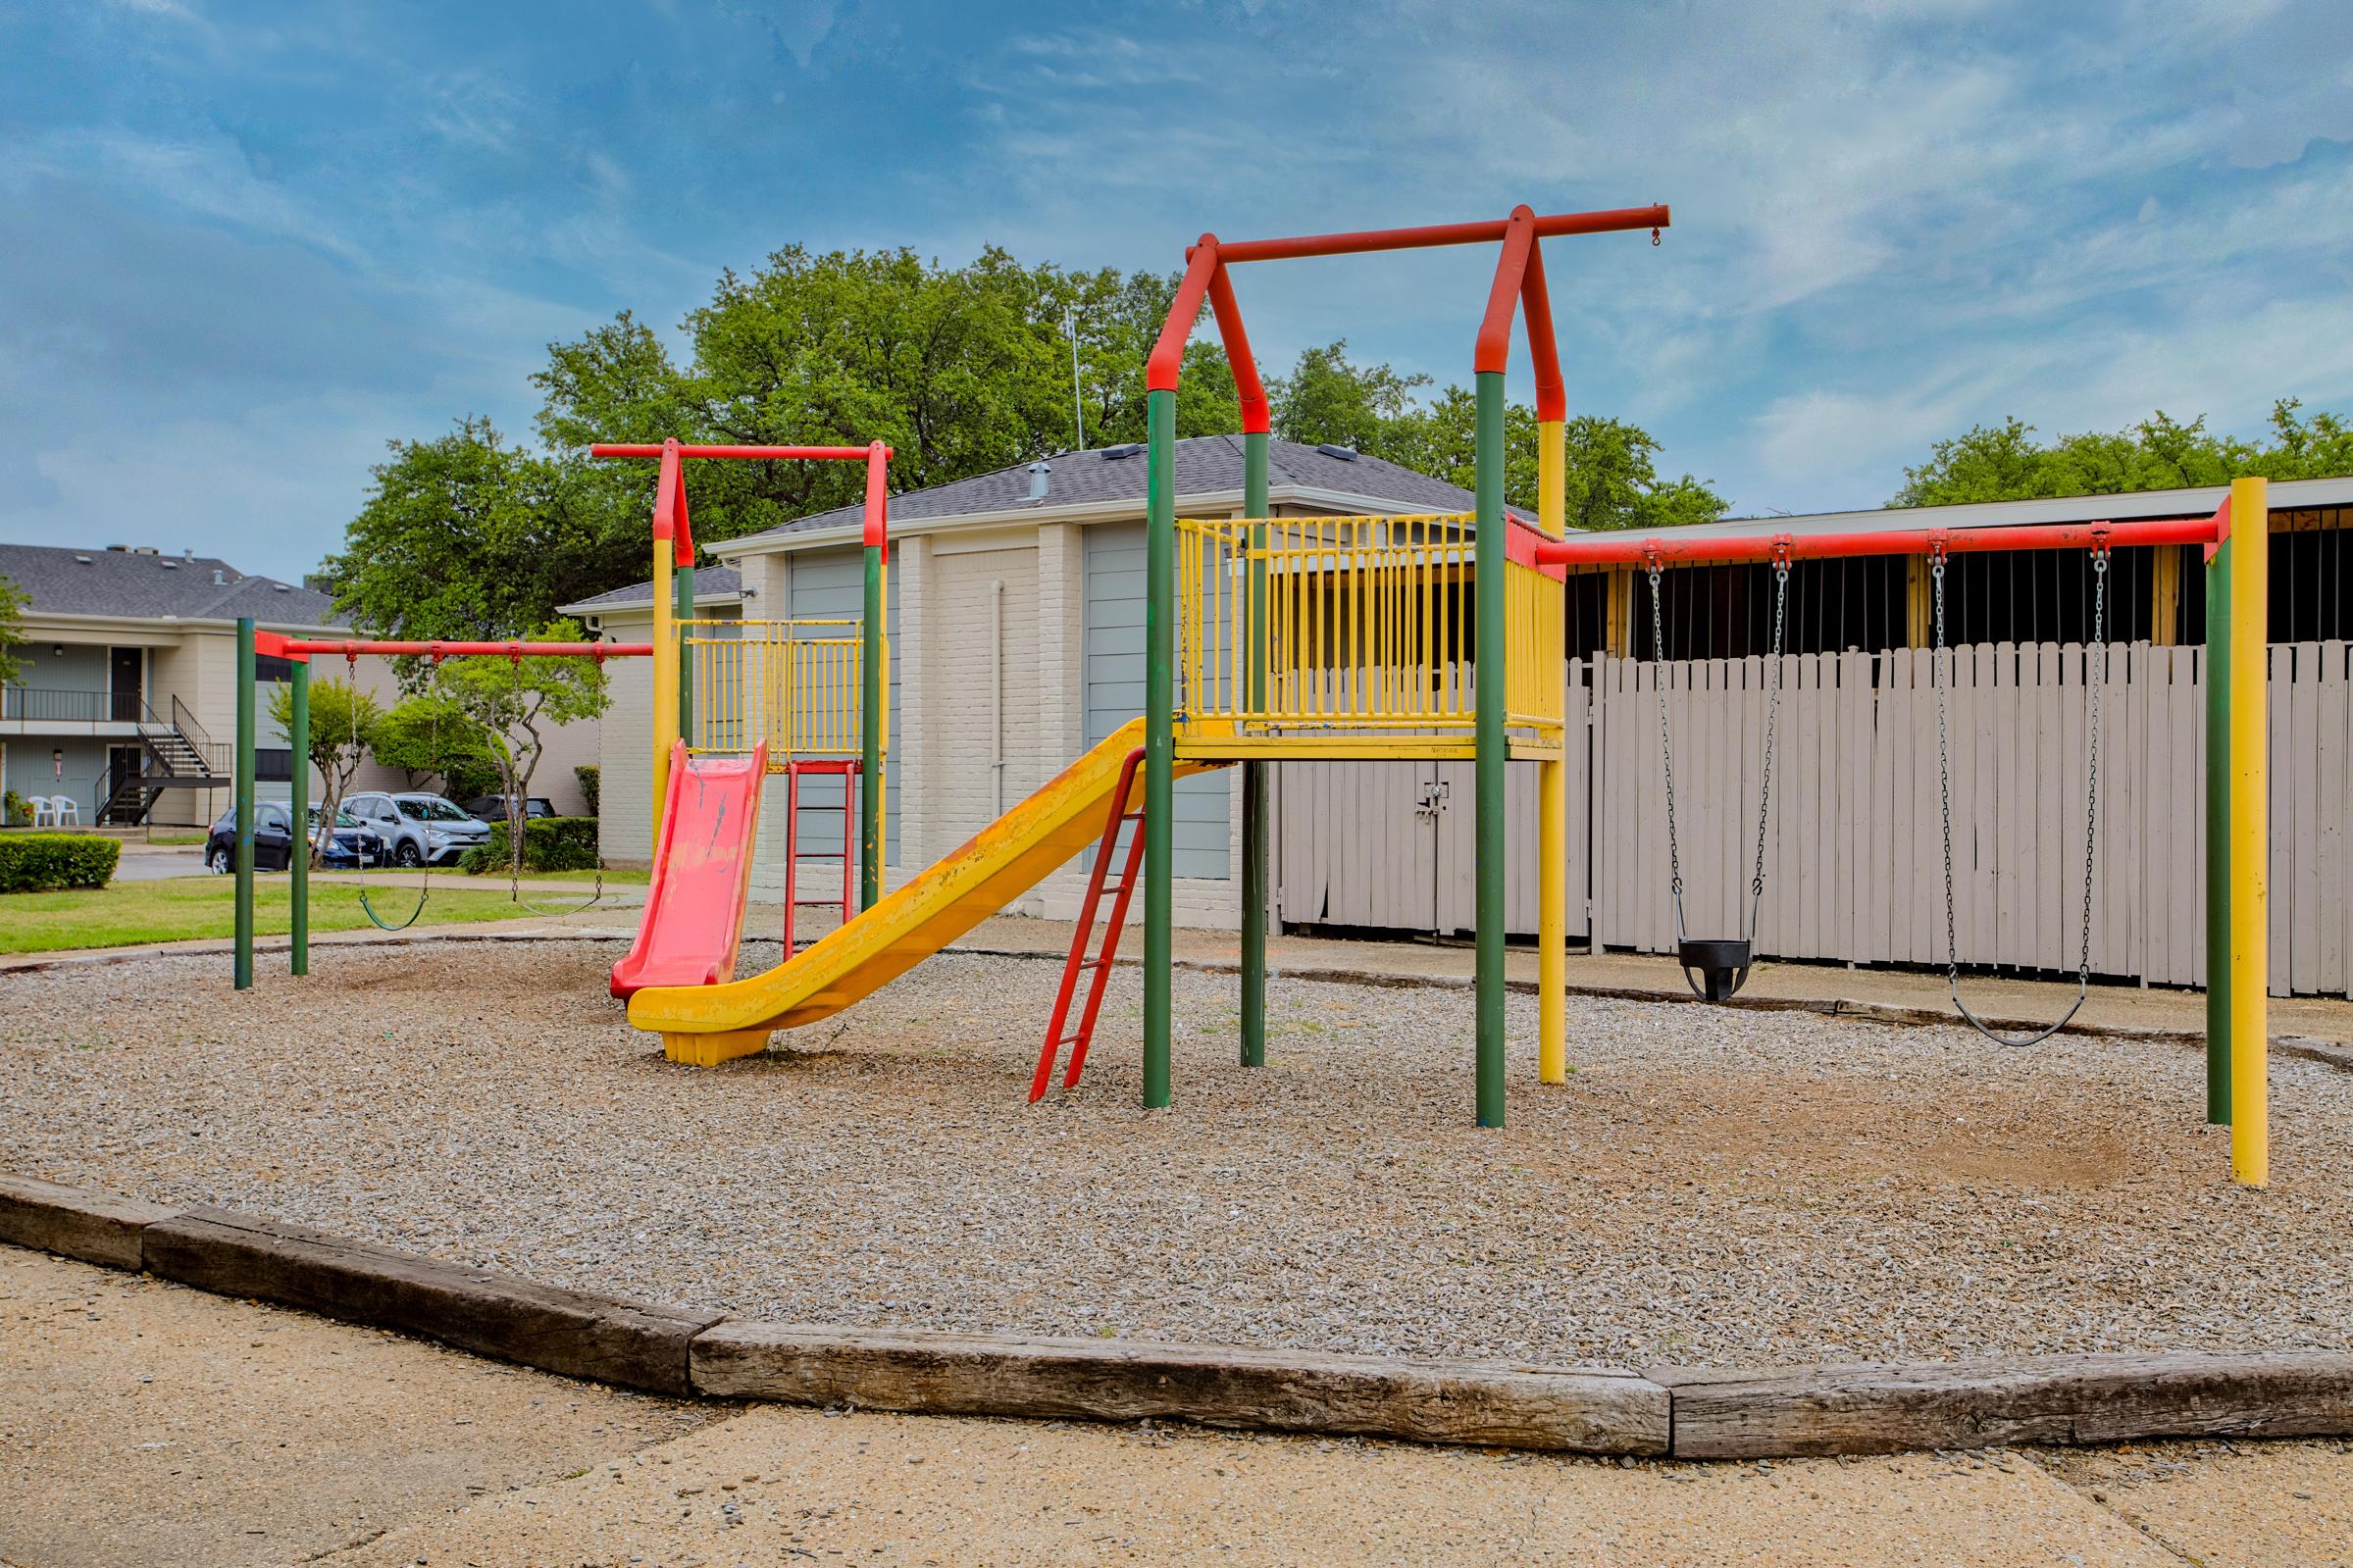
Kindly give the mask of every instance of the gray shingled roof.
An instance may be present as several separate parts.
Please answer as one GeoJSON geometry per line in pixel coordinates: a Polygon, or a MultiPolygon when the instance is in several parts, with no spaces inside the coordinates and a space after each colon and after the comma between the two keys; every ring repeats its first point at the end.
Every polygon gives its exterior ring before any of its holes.
{"type": "MultiPolygon", "coordinates": [[[[1464,512],[1474,505],[1473,492],[1382,459],[1284,441],[1269,442],[1269,484],[1276,489],[1293,486],[1356,495],[1389,505],[1434,512],[1464,512]]],[[[1051,469],[1046,506],[1145,501],[1148,462],[1142,446],[1056,453],[1047,460],[1051,469]]],[[[893,525],[996,512],[1017,512],[1031,505],[1028,463],[890,498],[893,525]]],[[[1245,442],[1239,434],[1187,438],[1175,444],[1175,487],[1181,508],[1189,497],[1243,490],[1245,442]]],[[[798,519],[746,538],[773,539],[829,529],[856,527],[863,507],[852,505],[798,519]]],[[[651,583],[638,582],[563,607],[582,611],[650,604],[651,583]]],[[[696,570],[696,595],[740,591],[741,577],[733,568],[707,567],[696,570]]]]}
{"type": "MultiPolygon", "coordinates": [[[[1364,496],[1381,502],[1436,512],[1468,511],[1475,501],[1471,491],[1381,459],[1362,455],[1338,456],[1324,448],[1284,441],[1269,442],[1269,483],[1276,488],[1291,485],[1364,496]]],[[[1046,506],[1145,500],[1148,466],[1144,450],[1138,445],[1059,453],[1048,459],[1051,470],[1046,506]]],[[[1023,509],[1030,505],[1030,476],[1027,463],[892,498],[889,509],[894,523],[1023,509]]],[[[1193,437],[1175,443],[1174,478],[1178,497],[1243,490],[1245,439],[1238,434],[1193,437]]],[[[855,505],[801,518],[749,537],[767,539],[856,524],[863,512],[855,505]]]]}
{"type": "Polygon", "coordinates": [[[302,586],[240,573],[219,558],[172,556],[118,549],[77,550],[69,547],[0,544],[0,574],[25,589],[31,612],[147,619],[223,620],[246,616],[272,624],[322,625],[336,623],[332,596],[302,586]]]}
{"type": "MultiPolygon", "coordinates": [[[[600,608],[633,605],[649,605],[651,601],[651,582],[644,582],[618,588],[561,607],[564,611],[583,610],[592,611],[600,608]]],[[[742,574],[735,568],[719,566],[702,566],[695,569],[694,588],[696,597],[733,595],[741,592],[742,574]]]]}

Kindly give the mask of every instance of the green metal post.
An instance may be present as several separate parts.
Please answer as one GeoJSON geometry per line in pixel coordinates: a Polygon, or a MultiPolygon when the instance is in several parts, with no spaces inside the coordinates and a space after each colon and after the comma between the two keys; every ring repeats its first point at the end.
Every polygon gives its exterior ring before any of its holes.
{"type": "Polygon", "coordinates": [[[256,676],[255,624],[249,617],[237,621],[237,654],[236,745],[233,773],[235,830],[234,868],[233,984],[236,990],[249,988],[253,986],[254,931],[254,868],[256,742],[256,676]]]}
{"type": "Polygon", "coordinates": [[[1148,507],[1147,511],[1145,901],[1143,1104],[1148,1108],[1164,1108],[1171,1103],[1173,870],[1172,834],[1175,613],[1174,390],[1154,389],[1148,394],[1148,507]]]}
{"type": "Polygon", "coordinates": [[[887,630],[883,547],[869,544],[864,551],[862,644],[862,675],[861,776],[857,783],[860,800],[860,911],[871,908],[879,897],[885,858],[883,836],[883,730],[887,718],[884,647],[887,630]]]}
{"type": "Polygon", "coordinates": [[[2230,774],[2231,580],[2232,540],[2224,540],[2206,572],[2206,660],[2203,674],[2206,716],[2206,965],[2207,1122],[2226,1126],[2231,1122],[2231,1035],[2230,939],[2227,891],[2230,886],[2228,792],[2230,774]]]}
{"type": "Polygon", "coordinates": [[[679,734],[686,738],[690,747],[695,744],[693,723],[693,668],[691,647],[694,590],[694,570],[691,564],[675,568],[673,576],[673,598],[680,648],[678,698],[679,734]]]}
{"type": "MultiPolygon", "coordinates": [[[[298,834],[308,834],[310,751],[309,718],[309,661],[299,658],[292,662],[290,680],[291,709],[288,739],[291,757],[289,817],[298,834]]],[[[289,850],[289,872],[291,975],[301,977],[308,974],[308,896],[309,843],[307,839],[289,850]]],[[[332,823],[322,821],[322,830],[332,842],[332,823]]]]}
{"type": "MultiPolygon", "coordinates": [[[[1270,848],[1269,793],[1270,764],[1251,760],[1243,765],[1243,842],[1241,1019],[1240,1063],[1246,1067],[1263,1066],[1265,1059],[1265,965],[1270,848]]],[[[1263,711],[1266,698],[1268,652],[1266,606],[1268,581],[1265,561],[1266,530],[1261,522],[1251,530],[1250,544],[1253,554],[1248,575],[1249,704],[1253,711],[1263,711]]],[[[1268,511],[1269,434],[1261,431],[1245,433],[1245,511],[1252,519],[1264,519],[1268,511]]]]}
{"type": "Polygon", "coordinates": [[[1504,586],[1508,558],[1503,497],[1505,377],[1499,371],[1476,375],[1474,596],[1476,1000],[1475,1070],[1477,1123],[1484,1128],[1505,1125],[1505,889],[1507,743],[1505,730],[1507,632],[1504,586]]]}

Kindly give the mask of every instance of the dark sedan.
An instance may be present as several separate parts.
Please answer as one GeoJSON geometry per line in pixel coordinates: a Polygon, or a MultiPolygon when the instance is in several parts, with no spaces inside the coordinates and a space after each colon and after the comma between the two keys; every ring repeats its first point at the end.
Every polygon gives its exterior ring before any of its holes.
{"type": "MultiPolygon", "coordinates": [[[[468,814],[484,822],[502,823],[508,819],[512,796],[500,795],[485,795],[468,802],[464,808],[468,814]]],[[[527,819],[548,818],[556,815],[549,797],[525,796],[525,815],[527,819]]]]}
{"type": "MultiPolygon", "coordinates": [[[[327,867],[342,869],[384,864],[382,842],[377,835],[346,813],[338,812],[332,837],[324,844],[321,861],[327,867]]],[[[282,802],[263,802],[256,805],[254,859],[256,871],[282,871],[288,868],[292,839],[289,808],[282,802]]],[[[204,850],[205,865],[218,874],[234,872],[235,813],[233,807],[213,825],[204,850]]],[[[314,833],[318,833],[319,810],[314,806],[310,813],[314,833]]]]}

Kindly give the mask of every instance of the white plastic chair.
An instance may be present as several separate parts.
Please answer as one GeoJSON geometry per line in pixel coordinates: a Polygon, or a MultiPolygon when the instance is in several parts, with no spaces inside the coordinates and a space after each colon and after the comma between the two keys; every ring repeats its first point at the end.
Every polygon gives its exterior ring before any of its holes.
{"type": "Polygon", "coordinates": [[[40,795],[26,797],[32,812],[31,826],[36,829],[44,827],[53,827],[57,825],[57,806],[51,797],[40,795]]]}
{"type": "Polygon", "coordinates": [[[78,803],[74,797],[60,795],[53,798],[52,803],[57,827],[78,826],[78,803]]]}

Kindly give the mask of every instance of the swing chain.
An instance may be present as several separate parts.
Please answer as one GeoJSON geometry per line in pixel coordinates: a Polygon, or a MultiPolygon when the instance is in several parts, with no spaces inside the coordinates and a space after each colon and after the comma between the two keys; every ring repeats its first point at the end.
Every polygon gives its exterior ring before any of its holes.
{"type": "Polygon", "coordinates": [[[1670,890],[1675,908],[1677,940],[1684,938],[1682,907],[1683,882],[1680,874],[1674,786],[1664,683],[1666,664],[1663,648],[1662,598],[1662,569],[1659,556],[1654,551],[1648,559],[1648,579],[1651,594],[1653,632],[1654,686],[1660,727],[1663,791],[1670,870],[1670,890]]]}
{"type": "Polygon", "coordinates": [[[2089,711],[2086,846],[2083,890],[2083,912],[2078,973],[2080,984],[2087,986],[2091,967],[2090,944],[2098,809],[2101,733],[2101,702],[2106,664],[2104,632],[2105,601],[2110,559],[2108,546],[2103,538],[2093,545],[2094,598],[2091,637],[2085,651],[2085,674],[2089,711]]]}
{"type": "Polygon", "coordinates": [[[1960,997],[1946,687],[1945,548],[1941,539],[1930,542],[1934,633],[1930,676],[1936,698],[1945,887],[1949,991],[1963,1019],[1990,1041],[2014,1048],[2033,1045],[2061,1031],[2083,1006],[2088,994],[2098,819],[2098,783],[2102,733],[2101,692],[2105,675],[2105,603],[2111,549],[2102,535],[2090,546],[2094,584],[2091,632],[2085,650],[2084,673],[2088,727],[2085,856],[2077,978],[2079,990],[2073,1004],[2057,1021],[2033,1034],[2016,1037],[1999,1034],[1975,1016],[1960,997]]]}

